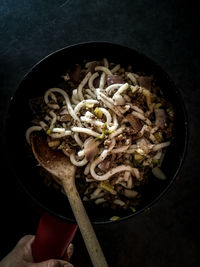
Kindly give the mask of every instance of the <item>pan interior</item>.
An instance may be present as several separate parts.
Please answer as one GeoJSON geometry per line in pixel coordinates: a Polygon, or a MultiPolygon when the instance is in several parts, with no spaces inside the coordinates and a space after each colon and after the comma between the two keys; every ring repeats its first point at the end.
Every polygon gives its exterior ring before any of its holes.
{"type": "MultiPolygon", "coordinates": [[[[168,149],[163,163],[162,168],[168,178],[167,180],[163,181],[150,177],[149,182],[144,188],[143,196],[141,204],[135,214],[145,209],[162,195],[174,179],[181,166],[186,146],[187,134],[187,129],[184,108],[179,93],[173,83],[168,76],[158,65],[148,58],[132,49],[118,45],[106,43],[86,43],[68,47],[54,53],[43,60],[32,69],[20,84],[12,101],[7,122],[7,134],[8,146],[11,152],[13,167],[17,177],[29,195],[39,202],[48,211],[58,216],[69,220],[73,220],[73,215],[67,199],[64,195],[54,189],[55,188],[45,186],[39,174],[37,163],[26,143],[25,138],[25,131],[30,126],[31,114],[28,103],[31,98],[42,96],[46,90],[52,87],[58,87],[63,81],[61,75],[65,73],[67,68],[76,63],[80,63],[84,60],[102,60],[102,58],[107,57],[109,61],[126,66],[131,65],[135,71],[140,71],[149,74],[154,74],[163,92],[165,97],[172,105],[175,111],[175,135],[173,143],[168,149]]],[[[121,212],[110,209],[101,208],[97,206],[93,207],[86,206],[87,211],[92,222],[99,223],[108,222],[112,216],[118,216],[123,219],[135,215],[130,211],[125,211],[121,212]]]]}

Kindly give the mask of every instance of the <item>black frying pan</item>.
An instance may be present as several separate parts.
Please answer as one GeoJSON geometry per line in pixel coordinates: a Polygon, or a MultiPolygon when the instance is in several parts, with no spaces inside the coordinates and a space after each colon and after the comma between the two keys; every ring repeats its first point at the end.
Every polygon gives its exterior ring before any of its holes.
{"type": "Polygon", "coordinates": [[[165,97],[172,105],[175,111],[175,136],[172,144],[168,149],[163,163],[162,168],[167,177],[164,182],[153,177],[150,177],[148,185],[145,186],[141,203],[136,212],[129,211],[115,211],[111,209],[106,209],[98,207],[86,207],[89,217],[93,223],[114,223],[109,220],[112,216],[119,216],[121,220],[130,218],[150,207],[154,203],[165,193],[176,177],[182,165],[187,145],[187,120],[184,105],[180,93],[164,70],[157,64],[149,58],[133,49],[116,44],[101,42],[93,42],[89,43],[83,43],[67,47],[53,53],[42,60],[34,66],[24,78],[18,87],[14,96],[11,102],[7,124],[7,148],[11,151],[12,163],[16,176],[26,192],[46,210],[52,214],[68,221],[74,222],[74,218],[70,207],[66,197],[52,187],[48,188],[44,183],[38,173],[37,163],[33,156],[30,156],[25,139],[25,131],[30,126],[31,114],[29,106],[29,99],[43,95],[48,88],[57,87],[63,83],[61,76],[65,72],[67,68],[76,63],[80,63],[84,60],[100,60],[106,56],[108,60],[125,66],[132,65],[134,71],[139,71],[154,75],[163,92],[165,97]]]}
{"type": "MultiPolygon", "coordinates": [[[[131,65],[136,72],[143,72],[147,74],[153,74],[162,90],[166,99],[173,106],[175,113],[175,128],[173,141],[167,152],[163,162],[162,168],[167,177],[164,181],[156,179],[150,174],[149,183],[143,188],[142,200],[135,213],[130,210],[124,211],[117,211],[107,208],[88,206],[85,204],[87,212],[91,221],[98,224],[105,223],[114,223],[109,219],[113,216],[120,216],[119,221],[130,218],[150,207],[154,203],[160,199],[171,185],[180,170],[186,151],[188,130],[187,127],[187,120],[184,105],[180,93],[172,81],[163,69],[153,61],[144,55],[130,48],[115,44],[100,42],[95,42],[91,43],[83,43],[67,47],[53,53],[42,60],[34,66],[24,78],[17,89],[10,106],[7,123],[7,145],[8,151],[13,151],[9,155],[16,176],[26,192],[45,210],[56,217],[69,222],[75,222],[70,206],[66,197],[52,187],[47,187],[39,174],[39,168],[35,166],[38,164],[25,141],[25,131],[30,125],[30,121],[32,117],[29,105],[29,99],[43,95],[46,90],[52,87],[64,86],[62,76],[71,65],[81,63],[85,60],[89,61],[96,60],[102,60],[102,58],[107,57],[109,61],[119,63],[123,66],[131,65]]],[[[72,226],[71,239],[76,229],[72,226]]],[[[49,258],[49,254],[46,257],[38,258],[38,260],[49,258]]],[[[41,246],[37,246],[40,255],[41,246]]],[[[60,226],[63,220],[58,220],[60,226]]],[[[50,221],[48,215],[45,220],[50,221]]],[[[45,230],[46,226],[41,229],[45,230]]],[[[53,247],[52,251],[56,252],[53,247]]],[[[64,236],[62,232],[60,236],[64,236]]],[[[62,244],[59,240],[58,244],[62,244]]],[[[60,248],[63,249],[63,244],[60,248]]]]}

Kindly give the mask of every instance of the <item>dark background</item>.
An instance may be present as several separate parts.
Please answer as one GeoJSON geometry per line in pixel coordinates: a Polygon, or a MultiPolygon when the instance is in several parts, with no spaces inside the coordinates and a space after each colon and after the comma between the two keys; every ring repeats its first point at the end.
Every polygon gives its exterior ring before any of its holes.
{"type": "MultiPolygon", "coordinates": [[[[199,29],[200,23],[197,5],[192,1],[159,1],[153,0],[121,1],[117,0],[105,1],[100,1],[31,0],[27,1],[23,0],[0,0],[0,136],[1,148],[3,147],[5,132],[5,119],[9,101],[21,79],[36,62],[55,50],[71,44],[87,41],[108,41],[122,44],[132,47],[154,59],[166,70],[182,93],[188,114],[190,129],[190,137],[188,150],[184,164],[177,180],[165,196],[148,212],[141,214],[130,220],[112,225],[95,226],[96,232],[109,263],[113,267],[129,266],[146,267],[157,267],[200,266],[199,251],[200,204],[199,197],[200,184],[199,169],[199,140],[200,132],[199,127],[200,85],[200,52],[199,29]]],[[[29,199],[12,177],[8,160],[4,156],[4,150],[1,149],[0,169],[1,173],[0,206],[1,221],[0,234],[0,257],[5,256],[22,236],[29,233],[34,234],[42,211],[38,206],[29,199]]],[[[77,266],[90,266],[87,253],[79,232],[74,239],[75,251],[72,261],[77,266]]]]}

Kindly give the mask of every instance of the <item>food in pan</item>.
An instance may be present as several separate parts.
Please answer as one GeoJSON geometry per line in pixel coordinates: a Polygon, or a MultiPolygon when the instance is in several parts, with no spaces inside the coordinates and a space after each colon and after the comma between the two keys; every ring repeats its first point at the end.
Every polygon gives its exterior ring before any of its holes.
{"type": "Polygon", "coordinates": [[[104,206],[123,209],[131,208],[133,212],[140,201],[141,195],[141,189],[148,181],[149,173],[152,172],[154,176],[160,179],[167,179],[161,168],[161,165],[167,148],[172,140],[174,113],[172,108],[163,97],[162,91],[156,83],[153,75],[134,72],[131,66],[124,67],[110,62],[105,58],[101,61],[84,62],[82,65],[76,64],[62,75],[64,82],[62,86],[48,89],[37,104],[31,99],[32,106],[34,102],[33,124],[26,132],[26,138],[29,143],[30,134],[34,131],[45,131],[49,147],[63,152],[77,168],[76,175],[76,183],[83,200],[104,206]]]}

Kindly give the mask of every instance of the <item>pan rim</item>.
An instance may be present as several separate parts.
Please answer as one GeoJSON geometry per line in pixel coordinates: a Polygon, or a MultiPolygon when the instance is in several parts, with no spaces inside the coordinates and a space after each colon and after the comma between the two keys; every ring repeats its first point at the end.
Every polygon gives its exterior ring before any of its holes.
{"type": "MultiPolygon", "coordinates": [[[[183,116],[185,133],[184,134],[184,147],[182,151],[181,158],[174,174],[170,181],[161,193],[156,197],[148,204],[144,207],[137,211],[129,215],[120,218],[116,221],[106,220],[108,221],[92,221],[93,224],[101,225],[102,224],[118,223],[125,220],[132,218],[135,216],[148,210],[164,196],[172,186],[182,167],[185,159],[188,147],[189,135],[189,125],[188,118],[185,105],[180,91],[177,87],[174,82],[168,74],[162,67],[162,66],[155,61],[150,57],[140,52],[134,48],[117,43],[115,43],[104,41],[99,42],[97,41],[91,42],[82,42],[66,46],[62,48],[56,50],[52,52],[35,63],[27,72],[22,78],[18,84],[11,100],[10,101],[6,119],[6,131],[7,129],[7,123],[9,119],[10,110],[12,106],[13,101],[15,101],[15,95],[19,88],[21,84],[31,73],[39,65],[47,59],[70,48],[87,45],[103,45],[118,46],[119,48],[132,50],[139,56],[141,56],[149,61],[158,69],[159,69],[169,82],[171,86],[175,89],[175,92],[179,100],[181,107],[181,112],[183,116]]],[[[43,204],[35,197],[28,190],[19,178],[17,174],[15,169],[12,170],[15,176],[25,192],[32,200],[44,210],[55,216],[73,223],[76,221],[71,218],[68,218],[58,213],[53,211],[43,204]]]]}

